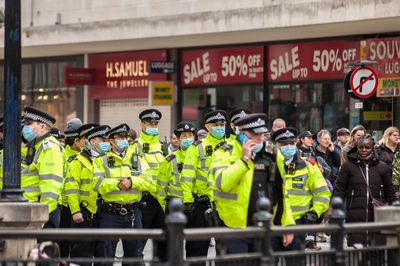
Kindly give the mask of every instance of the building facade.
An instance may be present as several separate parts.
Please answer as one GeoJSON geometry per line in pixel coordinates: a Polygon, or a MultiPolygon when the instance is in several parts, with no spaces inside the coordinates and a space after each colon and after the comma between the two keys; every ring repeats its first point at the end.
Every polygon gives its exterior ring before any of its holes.
{"type": "Polygon", "coordinates": [[[315,131],[324,127],[334,132],[337,127],[349,127],[361,123],[373,130],[378,137],[387,126],[399,124],[400,116],[399,97],[400,57],[400,2],[396,0],[290,0],[257,0],[253,1],[225,0],[216,1],[206,0],[150,0],[118,1],[96,0],[44,1],[22,0],[23,90],[27,104],[32,104],[54,113],[59,117],[59,129],[65,129],[65,121],[75,114],[84,120],[115,125],[124,120],[138,130],[137,112],[154,104],[154,95],[148,87],[155,81],[172,81],[174,85],[168,97],[172,97],[172,104],[156,105],[164,114],[161,126],[162,135],[169,135],[175,123],[182,119],[194,121],[200,125],[202,115],[210,109],[219,108],[228,110],[237,106],[244,106],[258,112],[266,112],[271,120],[277,117],[283,118],[292,126],[315,131]],[[373,67],[379,76],[378,92],[371,97],[364,99],[356,98],[344,88],[344,77],[353,69],[346,64],[361,59],[377,61],[379,65],[373,67]],[[155,62],[175,63],[175,71],[171,73],[157,73],[150,65],[155,62]],[[88,78],[83,81],[78,79],[86,74],[88,78]]]}

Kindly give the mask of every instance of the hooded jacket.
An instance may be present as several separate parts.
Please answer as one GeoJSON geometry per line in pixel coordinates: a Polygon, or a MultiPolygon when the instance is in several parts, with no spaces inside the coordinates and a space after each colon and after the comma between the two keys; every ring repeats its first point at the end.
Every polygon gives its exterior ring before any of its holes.
{"type": "MultiPolygon", "coordinates": [[[[364,177],[368,178],[369,186],[373,197],[377,200],[391,204],[395,199],[394,189],[392,183],[392,178],[391,169],[384,162],[380,161],[376,154],[374,153],[367,164],[359,158],[357,152],[353,149],[347,154],[348,161],[344,162],[339,172],[333,196],[338,196],[346,201],[346,223],[363,222],[367,222],[374,221],[374,213],[372,200],[368,192],[366,181],[364,177]],[[365,170],[368,168],[368,176],[365,170]]],[[[348,246],[351,246],[355,243],[360,243],[367,246],[367,237],[366,233],[354,233],[348,235],[348,246]]],[[[384,240],[381,238],[377,243],[384,244],[384,240]]]]}

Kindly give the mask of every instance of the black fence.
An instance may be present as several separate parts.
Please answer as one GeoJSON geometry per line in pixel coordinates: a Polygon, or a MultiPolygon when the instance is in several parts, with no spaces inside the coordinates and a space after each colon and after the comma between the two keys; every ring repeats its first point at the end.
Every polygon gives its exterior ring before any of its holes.
{"type": "MultiPolygon", "coordinates": [[[[397,232],[400,227],[400,222],[385,222],[344,224],[344,214],[342,210],[342,201],[338,199],[332,199],[332,211],[330,215],[329,224],[315,225],[302,225],[286,227],[270,226],[272,217],[269,211],[269,199],[263,199],[258,202],[260,207],[254,218],[257,226],[243,229],[233,229],[224,227],[210,228],[185,229],[186,217],[182,212],[183,204],[179,201],[171,201],[171,212],[166,219],[166,230],[158,229],[126,229],[122,230],[114,229],[57,229],[35,230],[0,230],[0,239],[19,239],[34,238],[53,241],[64,240],[109,240],[113,239],[140,240],[151,239],[155,241],[160,240],[167,241],[168,262],[160,262],[156,256],[155,248],[150,259],[135,258],[50,258],[37,260],[15,259],[0,259],[1,265],[34,265],[30,263],[34,263],[42,265],[56,265],[60,263],[66,265],[71,263],[88,265],[95,264],[107,264],[120,263],[130,265],[169,265],[173,266],[194,265],[247,265],[260,265],[264,266],[277,265],[309,265],[313,266],[348,265],[380,265],[390,266],[399,265],[399,246],[371,246],[363,248],[348,248],[344,246],[344,238],[346,233],[363,232],[369,232],[371,236],[371,242],[374,243],[374,236],[371,232],[392,231],[397,232]],[[302,251],[272,252],[271,241],[273,237],[289,234],[298,234],[323,232],[331,236],[330,247],[317,251],[302,251]],[[210,257],[195,257],[185,258],[184,247],[184,241],[201,240],[208,240],[212,237],[216,239],[216,256],[210,257]],[[254,251],[244,254],[226,254],[224,240],[232,237],[253,239],[254,251]]],[[[398,232],[396,238],[400,240],[398,232]]]]}

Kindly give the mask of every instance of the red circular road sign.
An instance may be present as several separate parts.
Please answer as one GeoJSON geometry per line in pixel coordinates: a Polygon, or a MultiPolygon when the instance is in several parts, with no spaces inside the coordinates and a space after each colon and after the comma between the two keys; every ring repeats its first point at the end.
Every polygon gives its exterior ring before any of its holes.
{"type": "Polygon", "coordinates": [[[368,67],[360,67],[356,69],[355,69],[351,75],[350,80],[350,87],[355,95],[359,97],[360,98],[367,98],[371,96],[376,92],[378,85],[378,77],[376,72],[372,69],[368,67]]]}

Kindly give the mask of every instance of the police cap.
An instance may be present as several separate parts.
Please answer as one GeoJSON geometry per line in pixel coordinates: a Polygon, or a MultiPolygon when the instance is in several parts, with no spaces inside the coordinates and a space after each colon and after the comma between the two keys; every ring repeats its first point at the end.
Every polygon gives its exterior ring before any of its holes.
{"type": "Polygon", "coordinates": [[[174,134],[179,138],[182,133],[185,132],[192,132],[194,134],[196,129],[195,128],[191,122],[188,122],[185,121],[178,123],[176,129],[174,130],[174,134]]]}
{"type": "Polygon", "coordinates": [[[162,115],[160,111],[156,109],[147,109],[143,111],[139,114],[139,119],[143,122],[147,122],[154,121],[158,122],[161,119],[162,115]]]}
{"type": "Polygon", "coordinates": [[[79,127],[78,132],[79,132],[79,136],[80,138],[84,136],[87,132],[95,127],[100,126],[97,124],[89,123],[91,124],[85,124],[79,127]]]}
{"type": "Polygon", "coordinates": [[[252,113],[251,111],[245,108],[234,108],[229,114],[229,119],[231,123],[235,123],[235,121],[247,115],[252,113]]]}
{"type": "Polygon", "coordinates": [[[88,131],[86,132],[85,137],[89,140],[96,137],[108,138],[108,133],[111,128],[110,126],[106,125],[100,125],[102,126],[98,126],[94,127],[88,131]]]}
{"type": "Polygon", "coordinates": [[[33,107],[29,107],[29,106],[24,109],[25,116],[24,114],[24,122],[27,121],[35,121],[43,123],[50,127],[56,122],[56,119],[54,117],[47,113],[39,109],[33,107]]]}
{"type": "Polygon", "coordinates": [[[114,134],[125,135],[129,135],[129,132],[130,128],[127,124],[123,123],[125,124],[121,124],[109,130],[107,134],[109,138],[112,138],[114,134]]]}
{"type": "Polygon", "coordinates": [[[227,113],[223,110],[217,110],[209,112],[205,116],[205,124],[214,123],[226,123],[226,121],[227,113]]]}
{"type": "Polygon", "coordinates": [[[71,127],[65,130],[64,133],[66,138],[79,138],[79,130],[80,126],[75,126],[71,127]]]}
{"type": "Polygon", "coordinates": [[[57,128],[52,127],[50,133],[50,135],[58,139],[64,139],[65,137],[65,136],[61,134],[60,130],[57,128]]]}
{"type": "Polygon", "coordinates": [[[298,132],[296,128],[288,127],[287,128],[283,128],[278,130],[273,133],[271,137],[274,142],[283,142],[281,143],[290,142],[295,142],[297,138],[298,132]]]}
{"type": "Polygon", "coordinates": [[[268,131],[266,127],[266,122],[267,118],[266,114],[262,113],[252,113],[254,114],[249,114],[243,117],[238,119],[234,124],[235,124],[235,126],[239,127],[239,130],[249,131],[255,133],[265,133],[268,131]]]}

